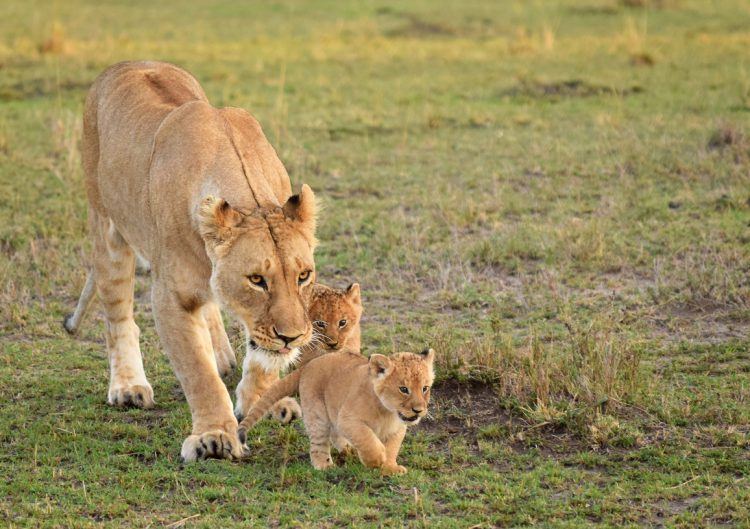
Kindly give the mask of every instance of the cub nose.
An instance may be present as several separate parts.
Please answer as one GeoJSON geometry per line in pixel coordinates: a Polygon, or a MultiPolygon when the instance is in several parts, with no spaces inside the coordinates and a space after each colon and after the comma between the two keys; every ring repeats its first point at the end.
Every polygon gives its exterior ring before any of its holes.
{"type": "Polygon", "coordinates": [[[300,333],[295,336],[289,336],[279,333],[277,329],[276,329],[274,325],[272,328],[277,338],[278,338],[285,342],[285,346],[286,345],[300,337],[304,333],[300,333]]]}
{"type": "Polygon", "coordinates": [[[416,414],[422,413],[424,410],[424,408],[422,407],[416,408],[418,407],[412,407],[412,411],[416,414]]]}

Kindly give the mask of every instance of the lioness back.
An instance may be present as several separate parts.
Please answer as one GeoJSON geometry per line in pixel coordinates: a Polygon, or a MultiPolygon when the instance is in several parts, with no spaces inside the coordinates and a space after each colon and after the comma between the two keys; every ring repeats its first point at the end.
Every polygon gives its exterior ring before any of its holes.
{"type": "Polygon", "coordinates": [[[87,96],[84,114],[84,137],[82,155],[84,166],[90,169],[85,171],[87,192],[92,205],[98,212],[111,216],[118,201],[147,196],[146,179],[137,178],[148,174],[156,134],[166,116],[179,107],[192,101],[208,103],[205,93],[194,77],[187,72],[171,64],[153,61],[120,62],[107,69],[97,78],[87,96]],[[126,137],[132,141],[123,142],[126,137]],[[118,119],[110,119],[115,114],[118,119]]]}

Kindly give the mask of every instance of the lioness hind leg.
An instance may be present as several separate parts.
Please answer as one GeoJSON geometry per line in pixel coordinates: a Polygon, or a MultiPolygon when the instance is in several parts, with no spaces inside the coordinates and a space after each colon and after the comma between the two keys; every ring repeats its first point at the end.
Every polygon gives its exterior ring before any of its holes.
{"type": "Polygon", "coordinates": [[[135,254],[110,220],[90,211],[90,220],[94,241],[93,264],[96,287],[103,306],[106,320],[106,339],[110,370],[110,381],[108,395],[108,403],[115,406],[131,405],[148,409],[154,405],[153,391],[145,376],[139,344],[139,330],[133,319],[133,299],[135,254]]]}
{"type": "Polygon", "coordinates": [[[201,310],[209,330],[211,338],[211,342],[219,374],[224,377],[230,374],[236,367],[236,357],[230,343],[224,327],[220,309],[215,303],[206,303],[201,310]]]}

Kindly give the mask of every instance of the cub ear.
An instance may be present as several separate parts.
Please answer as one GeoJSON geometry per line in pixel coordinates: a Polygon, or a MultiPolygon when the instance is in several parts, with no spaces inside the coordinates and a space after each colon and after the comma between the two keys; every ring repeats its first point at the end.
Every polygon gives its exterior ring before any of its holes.
{"type": "Polygon", "coordinates": [[[346,290],[346,296],[349,301],[354,304],[361,304],[361,300],[360,285],[357,283],[352,283],[346,290]]]}
{"type": "Polygon", "coordinates": [[[435,353],[434,349],[430,348],[425,348],[424,350],[419,353],[419,354],[428,364],[432,364],[434,361],[435,353]]]}
{"type": "Polygon", "coordinates": [[[314,236],[316,228],[316,206],[314,193],[307,184],[303,184],[299,194],[290,196],[282,208],[286,217],[298,222],[302,225],[304,230],[310,239],[314,240],[314,236]]]}
{"type": "Polygon", "coordinates": [[[206,242],[210,242],[214,244],[219,244],[227,240],[232,234],[232,229],[240,225],[243,219],[243,215],[238,211],[230,206],[226,200],[212,196],[207,196],[202,202],[198,212],[198,221],[200,234],[206,242]]]}
{"type": "Polygon", "coordinates": [[[391,368],[391,362],[389,358],[383,355],[379,354],[372,354],[369,359],[369,368],[371,376],[378,378],[382,378],[386,376],[389,372],[391,368]]]}

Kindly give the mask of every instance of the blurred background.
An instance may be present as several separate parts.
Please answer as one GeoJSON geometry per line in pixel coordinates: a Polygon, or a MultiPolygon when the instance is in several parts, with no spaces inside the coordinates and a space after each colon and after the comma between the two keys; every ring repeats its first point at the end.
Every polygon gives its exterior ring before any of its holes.
{"type": "MultiPolygon", "coordinates": [[[[732,472],[747,471],[748,378],[750,303],[750,63],[750,4],[743,0],[370,1],[174,2],[3,1],[0,19],[0,262],[3,351],[2,419],[8,432],[32,428],[36,418],[57,409],[62,421],[108,420],[99,449],[107,452],[118,439],[138,439],[165,458],[176,454],[175,439],[138,432],[156,420],[161,431],[187,429],[187,410],[156,338],[150,316],[148,276],[137,280],[137,315],[147,370],[165,413],[157,420],[132,410],[133,432],[119,432],[122,414],[102,407],[107,384],[101,319],[92,315],[76,341],[65,336],[59,322],[74,306],[86,274],[86,207],[78,148],[83,100],[92,80],[110,64],[131,58],[172,61],[195,74],[215,106],[242,106],[258,118],[296,185],[309,183],[323,203],[316,260],[320,281],[340,287],[359,280],[364,295],[363,346],[365,353],[436,347],[447,400],[438,416],[465,433],[468,410],[477,405],[495,453],[469,452],[471,466],[513,452],[512,446],[559,445],[556,434],[575,441],[566,454],[590,447],[647,448],[666,431],[711,475],[671,494],[700,490],[704,522],[743,519],[732,472]],[[679,428],[700,429],[739,452],[721,452],[731,470],[715,470],[693,437],[679,428]],[[717,483],[732,493],[715,497],[717,483]]],[[[498,503],[479,492],[468,518],[522,523],[560,504],[559,516],[591,516],[590,509],[549,491],[536,493],[541,504],[498,503]]],[[[638,493],[637,483],[601,477],[600,489],[625,496],[597,516],[615,525],[654,519],[651,506],[628,516],[619,501],[638,493]]],[[[450,485],[439,480],[419,519],[435,520],[459,507],[458,499],[440,496],[450,485]]],[[[665,475],[651,475],[657,500],[684,476],[685,469],[663,462],[665,475]]],[[[461,462],[424,454],[411,461],[423,470],[452,468],[460,474],[461,462]]],[[[439,430],[418,438],[429,453],[457,432],[439,430]]],[[[667,516],[697,527],[690,503],[668,511],[667,516]]],[[[31,457],[21,441],[7,436],[8,452],[31,457]]],[[[340,520],[363,521],[370,503],[340,520]]],[[[235,346],[241,351],[241,331],[227,319],[235,346]]],[[[79,492],[72,493],[73,513],[85,508],[79,492]]],[[[36,478],[30,465],[25,492],[34,490],[36,478]]],[[[47,465],[62,456],[49,446],[47,465]]],[[[304,452],[304,440],[293,437],[290,445],[304,452]]],[[[561,477],[562,490],[579,477],[561,477]]],[[[35,511],[21,500],[12,509],[35,511]]],[[[491,468],[482,480],[497,479],[491,468]]]]}

